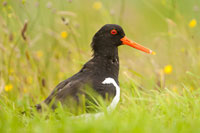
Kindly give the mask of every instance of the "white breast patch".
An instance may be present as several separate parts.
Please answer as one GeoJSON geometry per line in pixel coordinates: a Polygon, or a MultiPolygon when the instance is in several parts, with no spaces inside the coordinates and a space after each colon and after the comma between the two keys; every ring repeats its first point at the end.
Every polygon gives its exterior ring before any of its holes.
{"type": "MultiPolygon", "coordinates": [[[[105,78],[105,80],[101,83],[104,84],[113,84],[115,86],[116,90],[116,94],[111,103],[107,108],[108,113],[112,112],[116,107],[120,99],[120,88],[117,84],[113,78],[107,77],[109,78],[105,78]]],[[[102,112],[98,112],[100,113],[91,114],[89,113],[73,117],[71,118],[82,118],[82,117],[86,118],[87,121],[89,118],[95,118],[95,119],[100,117],[104,115],[104,113],[102,112]]]]}
{"type": "Polygon", "coordinates": [[[101,83],[104,84],[113,84],[115,86],[116,90],[116,94],[111,103],[107,108],[108,111],[113,111],[116,107],[120,99],[120,88],[117,84],[113,78],[107,77],[109,78],[107,78],[101,83]]]}

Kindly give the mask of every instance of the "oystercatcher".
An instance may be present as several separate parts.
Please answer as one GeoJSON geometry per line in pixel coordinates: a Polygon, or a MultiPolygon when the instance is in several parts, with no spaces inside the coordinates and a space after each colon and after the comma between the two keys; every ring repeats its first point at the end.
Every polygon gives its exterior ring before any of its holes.
{"type": "MultiPolygon", "coordinates": [[[[150,54],[154,54],[156,53],[130,40],[126,37],[124,32],[122,28],[118,25],[114,24],[105,24],[94,36],[91,45],[93,51],[93,55],[92,59],[87,62],[78,73],[67,79],[58,84],[52,92],[42,103],[49,105],[54,109],[56,108],[57,102],[59,102],[64,105],[69,105],[77,107],[83,103],[83,96],[86,100],[90,98],[86,91],[88,87],[93,92],[95,92],[91,94],[96,94],[104,99],[108,98],[112,99],[109,107],[108,105],[108,110],[113,110],[116,106],[119,101],[120,97],[120,91],[118,78],[119,70],[118,46],[124,45],[128,45],[132,47],[150,54]]],[[[41,110],[42,108],[41,104],[36,105],[37,110],[41,110]]]]}

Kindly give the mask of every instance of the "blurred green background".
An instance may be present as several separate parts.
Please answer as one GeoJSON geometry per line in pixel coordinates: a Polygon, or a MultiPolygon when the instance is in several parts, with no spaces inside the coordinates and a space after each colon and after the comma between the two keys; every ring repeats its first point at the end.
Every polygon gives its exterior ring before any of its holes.
{"type": "Polygon", "coordinates": [[[61,130],[70,132],[77,131],[101,132],[106,131],[118,132],[123,131],[152,132],[166,132],[195,131],[199,130],[198,123],[200,123],[198,109],[199,111],[200,71],[200,48],[199,44],[200,38],[199,26],[200,12],[200,0],[194,0],[104,0],[100,1],[90,0],[53,0],[49,1],[45,0],[0,0],[0,116],[0,129],[3,131],[15,131],[45,132],[61,130]],[[86,122],[82,120],[70,123],[71,120],[62,111],[60,120],[64,127],[59,127],[57,116],[52,115],[52,119],[47,119],[39,113],[38,117],[32,118],[20,115],[19,112],[45,99],[56,85],[61,81],[75,74],[83,65],[87,61],[91,58],[92,52],[90,46],[93,36],[103,25],[110,23],[122,25],[127,37],[151,49],[157,53],[155,56],[146,54],[126,46],[119,46],[120,68],[120,73],[119,78],[121,89],[121,102],[116,112],[110,116],[101,119],[94,122],[86,122]],[[83,125],[75,129],[80,122],[83,125]],[[117,119],[122,115],[123,121],[117,119]],[[122,128],[117,128],[113,125],[122,126],[122,128]],[[65,127],[66,123],[70,126],[65,127]]]}

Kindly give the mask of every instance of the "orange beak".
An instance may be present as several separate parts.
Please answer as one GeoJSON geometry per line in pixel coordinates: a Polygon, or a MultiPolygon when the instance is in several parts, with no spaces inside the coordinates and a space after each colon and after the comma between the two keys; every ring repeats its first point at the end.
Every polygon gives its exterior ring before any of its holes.
{"type": "Polygon", "coordinates": [[[143,46],[136,43],[137,42],[132,42],[131,40],[129,40],[126,36],[121,39],[122,43],[122,44],[131,46],[132,47],[147,53],[154,55],[156,55],[156,53],[149,49],[144,47],[143,46]]]}

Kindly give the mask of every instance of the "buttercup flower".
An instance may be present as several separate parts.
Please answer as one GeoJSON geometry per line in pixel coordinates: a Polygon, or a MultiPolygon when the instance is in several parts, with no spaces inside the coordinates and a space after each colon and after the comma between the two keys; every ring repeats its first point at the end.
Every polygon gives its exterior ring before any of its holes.
{"type": "Polygon", "coordinates": [[[39,50],[39,51],[36,52],[36,56],[40,59],[43,55],[43,52],[39,50]]]}
{"type": "Polygon", "coordinates": [[[5,86],[4,89],[7,93],[8,92],[12,90],[13,89],[13,85],[11,84],[9,84],[5,86]]]}
{"type": "Polygon", "coordinates": [[[93,9],[98,10],[100,10],[102,7],[102,3],[100,2],[94,2],[93,5],[93,9]]]}
{"type": "Polygon", "coordinates": [[[191,28],[192,28],[196,27],[197,23],[196,19],[194,19],[190,21],[188,26],[191,28]]]}
{"type": "Polygon", "coordinates": [[[28,84],[32,84],[33,80],[31,76],[28,76],[27,78],[27,82],[28,84]]]}
{"type": "Polygon", "coordinates": [[[63,39],[67,38],[68,34],[66,31],[62,31],[64,32],[61,32],[61,36],[63,39]]]}
{"type": "Polygon", "coordinates": [[[167,74],[171,74],[173,69],[171,65],[166,65],[164,68],[164,73],[167,74]]]}

